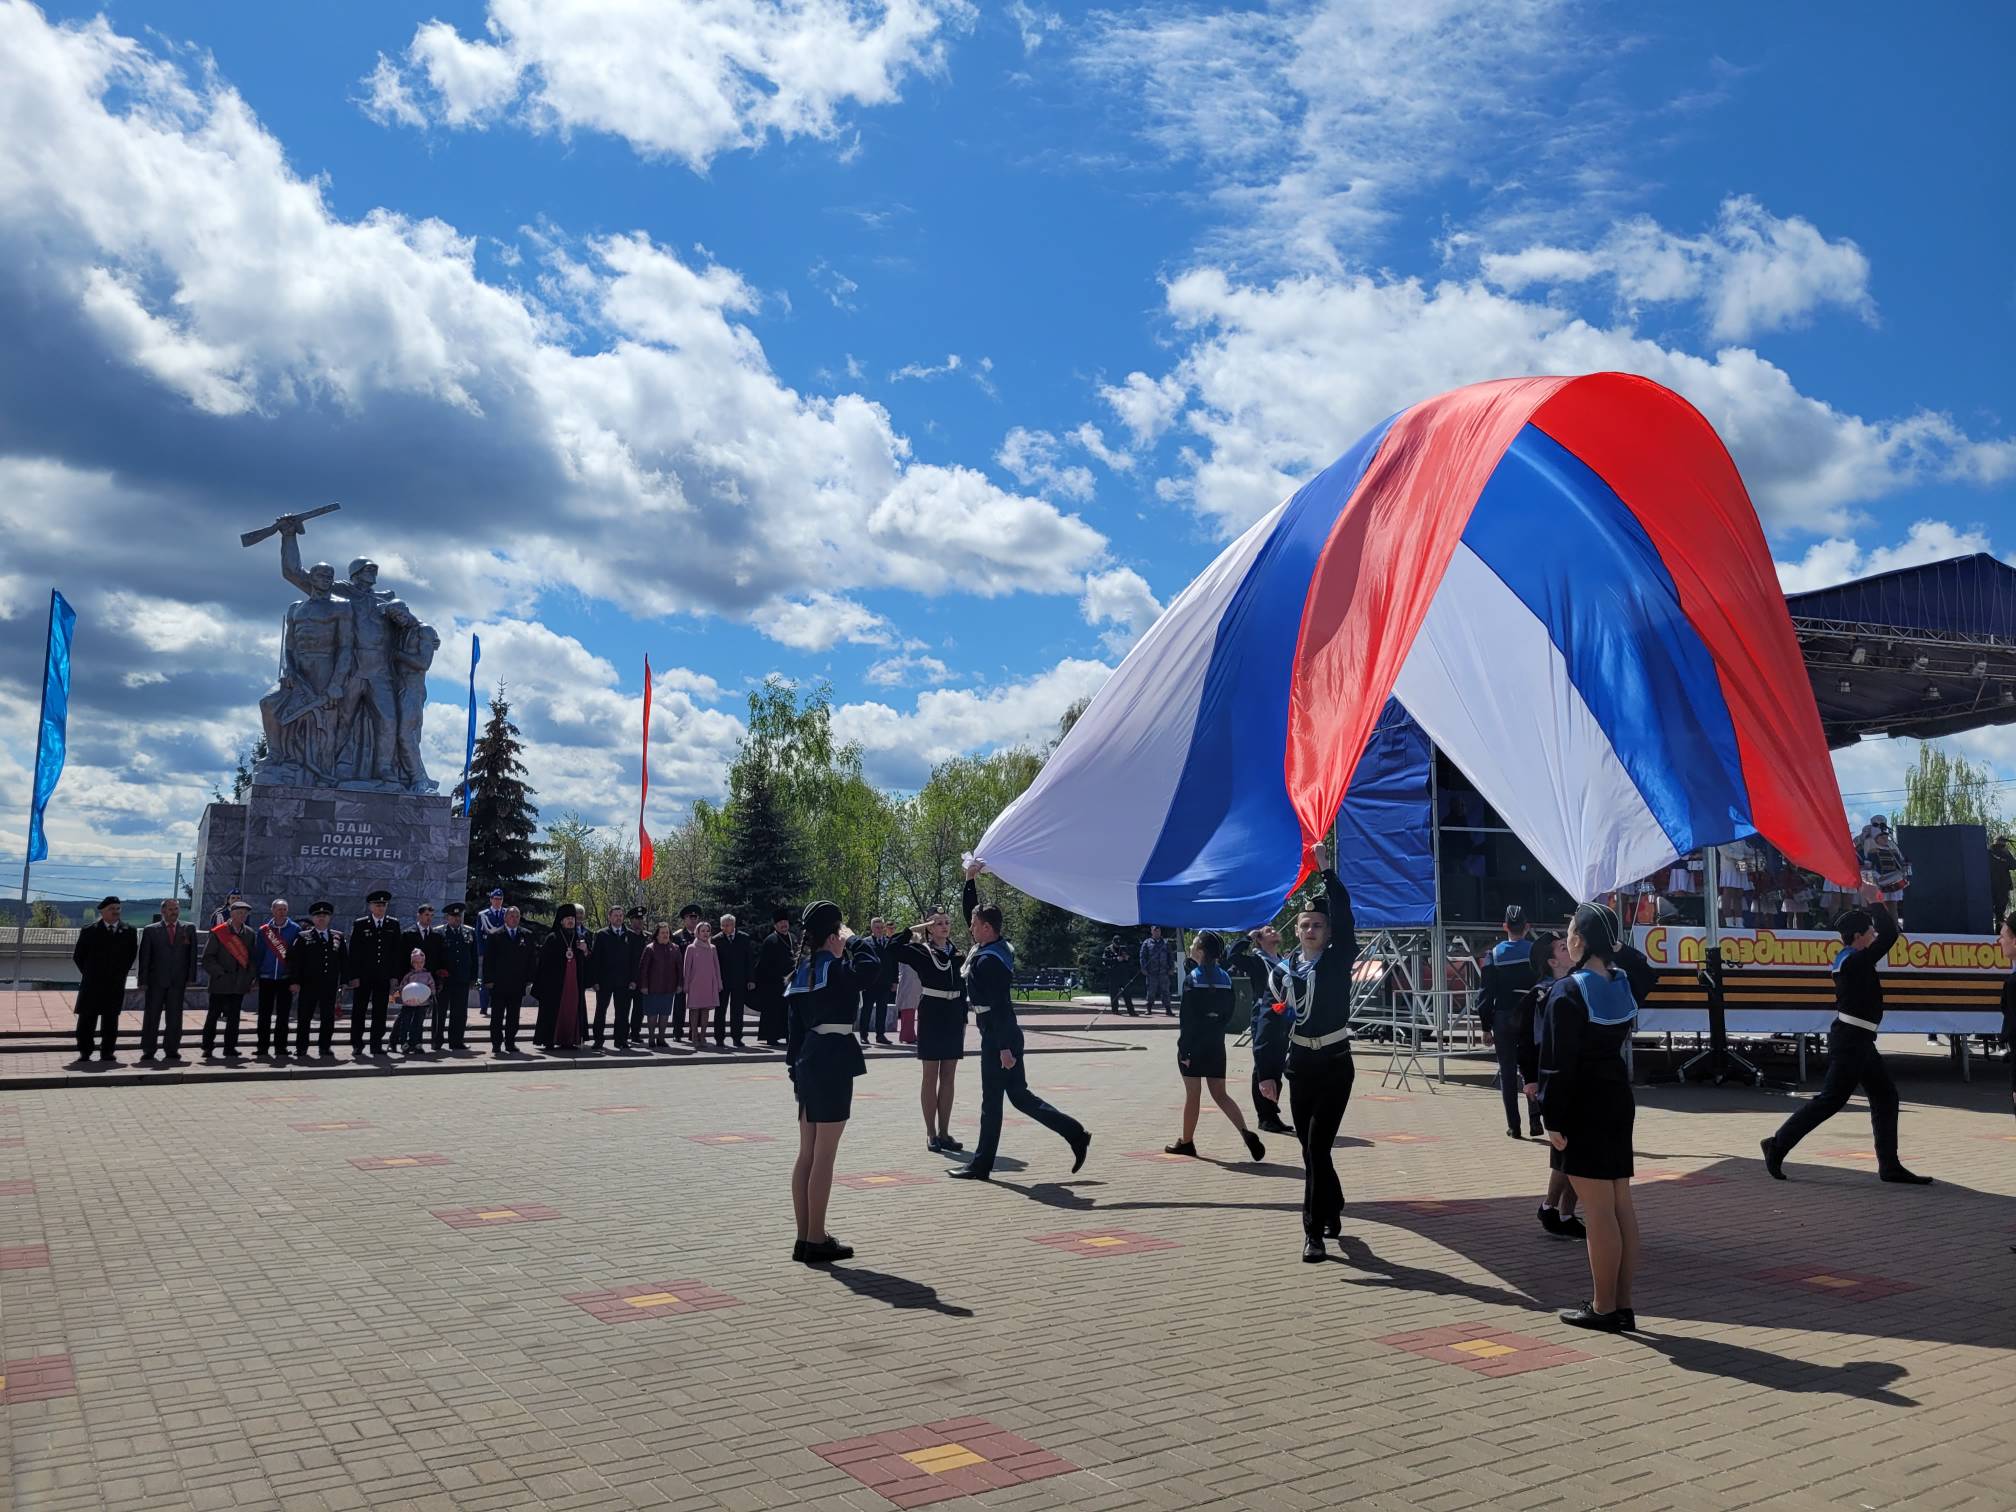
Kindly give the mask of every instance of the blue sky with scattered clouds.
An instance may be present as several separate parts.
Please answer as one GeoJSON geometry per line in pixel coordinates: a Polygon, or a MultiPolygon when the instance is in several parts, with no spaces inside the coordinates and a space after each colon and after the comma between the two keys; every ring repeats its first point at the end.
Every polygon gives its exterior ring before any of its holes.
{"type": "MultiPolygon", "coordinates": [[[[2003,79],[2015,24],[2002,6],[1935,7],[1901,28],[1889,6],[1296,3],[1099,10],[992,1],[504,0],[425,7],[123,3],[104,8],[0,2],[0,804],[23,813],[46,590],[58,583],[80,608],[73,761],[51,822],[71,878],[156,885],[255,721],[288,594],[266,552],[240,552],[234,535],[284,510],[343,500],[305,544],[340,561],[367,549],[444,633],[427,748],[437,774],[459,763],[459,678],[478,630],[486,680],[511,684],[545,808],[620,823],[633,804],[642,656],[660,671],[652,824],[718,791],[753,678],[826,678],[874,776],[907,787],[943,756],[1040,736],[1234,533],[1389,412],[1456,383],[1523,372],[1634,368],[1688,394],[1730,441],[1793,587],[1964,550],[2016,551],[2016,241],[2006,184],[2016,120],[2003,79]]],[[[1911,749],[1885,742],[1839,758],[1851,794],[1894,789],[1911,749]]],[[[2016,778],[2001,735],[1959,743],[2016,778]]]]}

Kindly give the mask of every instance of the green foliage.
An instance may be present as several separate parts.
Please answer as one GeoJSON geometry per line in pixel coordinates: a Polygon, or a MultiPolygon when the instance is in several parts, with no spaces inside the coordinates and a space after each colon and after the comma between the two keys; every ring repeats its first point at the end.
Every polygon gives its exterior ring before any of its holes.
{"type": "Polygon", "coordinates": [[[800,835],[781,804],[774,774],[760,761],[739,765],[731,775],[731,802],[719,827],[722,836],[710,876],[711,893],[751,931],[768,930],[772,910],[779,906],[796,908],[807,901],[808,876],[800,835]]]}
{"type": "Polygon", "coordinates": [[[508,903],[519,906],[528,919],[544,914],[546,906],[540,880],[542,869],[536,840],[538,810],[525,779],[521,744],[501,682],[490,704],[490,715],[477,743],[469,777],[472,798],[469,807],[470,837],[468,891],[471,907],[485,907],[490,889],[502,887],[508,903]]]}
{"type": "Polygon", "coordinates": [[[1916,765],[1906,775],[1906,801],[1893,821],[1903,825],[1978,824],[1987,828],[1991,835],[2001,833],[2006,824],[1999,803],[1993,768],[1985,762],[1977,765],[1930,742],[1921,744],[1916,765]]]}
{"type": "Polygon", "coordinates": [[[39,899],[31,902],[28,928],[55,928],[61,926],[62,920],[58,910],[53,902],[45,899],[39,899]]]}

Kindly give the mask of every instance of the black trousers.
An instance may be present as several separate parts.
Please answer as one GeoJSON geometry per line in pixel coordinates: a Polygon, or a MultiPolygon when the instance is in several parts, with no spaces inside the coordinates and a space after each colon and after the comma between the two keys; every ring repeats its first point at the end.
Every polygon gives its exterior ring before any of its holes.
{"type": "Polygon", "coordinates": [[[325,1058],[333,1054],[334,1023],[338,992],[338,983],[332,979],[323,981],[310,981],[300,984],[297,994],[298,1025],[296,1043],[296,1056],[306,1058],[308,1051],[311,1022],[319,1016],[318,1052],[325,1058]]]}
{"type": "Polygon", "coordinates": [[[1109,1011],[1120,1011],[1124,1000],[1124,1011],[1131,1015],[1136,1012],[1134,1000],[1133,987],[1137,975],[1131,974],[1121,978],[1116,974],[1115,978],[1109,986],[1109,1011]]]}
{"type": "Polygon", "coordinates": [[[179,1055],[186,983],[179,982],[150,986],[146,991],[140,1047],[143,1058],[154,1055],[158,1045],[170,1058],[179,1055]]]}
{"type": "Polygon", "coordinates": [[[235,1056],[238,1052],[239,1016],[245,994],[219,992],[213,989],[210,994],[208,1011],[203,1032],[203,1053],[207,1057],[215,1054],[217,1033],[221,1025],[223,1031],[224,1053],[228,1056],[235,1056]]]}
{"type": "Polygon", "coordinates": [[[1266,1097],[1262,1091],[1262,1083],[1270,1080],[1278,1082],[1285,1076],[1284,1067],[1277,1065],[1262,1065],[1256,1062],[1251,1079],[1251,1097],[1253,1106],[1260,1122],[1264,1124],[1282,1122],[1278,1099],[1266,1097]]]}
{"type": "Polygon", "coordinates": [[[983,1048],[980,1052],[982,1084],[982,1101],[979,1136],[969,1163],[982,1172],[991,1171],[1001,1134],[1004,1099],[1023,1114],[1073,1144],[1085,1136],[1084,1126],[1028,1089],[1026,1077],[1026,1059],[1018,1052],[1013,1069],[1002,1069],[999,1049],[983,1048]]]}
{"type": "Polygon", "coordinates": [[[124,984],[110,989],[80,989],[76,997],[78,1058],[85,1061],[92,1057],[94,1044],[98,1047],[101,1058],[110,1061],[115,1053],[119,1014],[123,1004],[124,984]]]}
{"type": "Polygon", "coordinates": [[[362,1054],[367,1043],[373,1056],[382,1053],[386,1035],[387,1011],[391,982],[385,979],[363,981],[352,992],[349,1042],[353,1056],[362,1054]],[[369,1016],[368,1038],[366,1030],[367,1011],[369,1016]]]}
{"type": "Polygon", "coordinates": [[[1529,1131],[1537,1132],[1539,1125],[1537,1106],[1525,1103],[1522,1074],[1519,1063],[1521,1025],[1518,1013],[1494,1015],[1494,1046],[1497,1058],[1499,1083],[1508,1131],[1517,1131],[1520,1127],[1521,1105],[1525,1104],[1529,1131]]]}
{"type": "Polygon", "coordinates": [[[521,1031],[523,988],[493,987],[490,993],[490,1042],[493,1053],[515,1051],[517,1036],[521,1031]]]}
{"type": "Polygon", "coordinates": [[[787,1019],[785,1002],[782,995],[773,991],[771,995],[762,998],[758,1006],[758,1038],[766,1043],[781,1041],[787,1038],[787,1019]]]}
{"type": "Polygon", "coordinates": [[[687,1014],[686,994],[681,991],[674,994],[671,1015],[671,1038],[684,1038],[687,1014]]]}
{"type": "Polygon", "coordinates": [[[857,1037],[873,1034],[878,1037],[886,1037],[886,1016],[891,1000],[891,994],[879,992],[864,992],[858,1009],[855,1028],[857,1037]]]}
{"type": "Polygon", "coordinates": [[[634,995],[627,985],[608,987],[598,985],[595,990],[596,1003],[590,1043],[599,1048],[605,1043],[605,1025],[613,1008],[615,1042],[620,1047],[629,1043],[630,1001],[634,995]]]}
{"type": "Polygon", "coordinates": [[[1292,1121],[1303,1150],[1304,1171],[1303,1222],[1306,1235],[1320,1235],[1340,1225],[1344,1200],[1333,1159],[1333,1147],[1348,1105],[1356,1071],[1347,1041],[1320,1049],[1291,1046],[1288,1067],[1292,1121]]]}
{"type": "Polygon", "coordinates": [[[1899,1094],[1878,1050],[1875,1034],[1836,1020],[1829,1030],[1829,1059],[1820,1093],[1794,1111],[1772,1137],[1780,1156],[1789,1154],[1801,1139],[1843,1107],[1859,1084],[1869,1101],[1879,1168],[1889,1169],[1898,1165],[1899,1094]]]}
{"type": "Polygon", "coordinates": [[[262,978],[257,984],[255,1035],[255,1055],[263,1057],[271,1053],[284,1056],[292,1014],[293,982],[284,979],[270,980],[262,978]]]}
{"type": "Polygon", "coordinates": [[[438,1052],[446,1048],[461,1050],[466,1048],[468,1001],[471,983],[450,980],[441,985],[436,994],[433,1016],[432,1048],[438,1052]]]}
{"type": "Polygon", "coordinates": [[[737,1046],[744,1044],[745,1032],[745,1009],[750,996],[749,988],[743,982],[724,982],[722,1001],[717,1022],[717,1043],[730,1037],[737,1046]]]}

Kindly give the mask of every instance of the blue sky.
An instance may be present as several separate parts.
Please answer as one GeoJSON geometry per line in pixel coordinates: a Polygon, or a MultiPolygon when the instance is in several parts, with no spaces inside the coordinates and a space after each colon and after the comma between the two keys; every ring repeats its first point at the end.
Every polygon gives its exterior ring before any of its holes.
{"type": "MultiPolygon", "coordinates": [[[[73,881],[155,886],[254,722],[288,595],[270,560],[231,539],[281,509],[344,500],[306,543],[339,559],[369,549],[444,635],[428,744],[437,775],[454,766],[469,631],[517,695],[545,808],[618,823],[634,798],[636,706],[645,651],[661,674],[653,827],[717,792],[752,678],[825,677],[879,779],[906,787],[942,756],[1039,736],[1234,533],[1387,413],[1453,384],[1514,372],[1632,367],[1682,390],[1724,431],[1796,587],[1962,550],[2016,551],[2016,255],[2008,193],[2010,15],[2003,6],[1936,7],[1901,28],[1881,5],[1322,4],[1122,10],[948,1],[713,0],[684,7],[522,0],[424,7],[161,4],[36,8],[0,0],[0,617],[0,807],[24,811],[42,608],[53,581],[80,606],[76,755],[51,824],[73,881]]],[[[1911,750],[1885,742],[1839,759],[1852,810],[1884,802],[1911,750]]],[[[2016,779],[2001,740],[1960,742],[2016,779]]]]}

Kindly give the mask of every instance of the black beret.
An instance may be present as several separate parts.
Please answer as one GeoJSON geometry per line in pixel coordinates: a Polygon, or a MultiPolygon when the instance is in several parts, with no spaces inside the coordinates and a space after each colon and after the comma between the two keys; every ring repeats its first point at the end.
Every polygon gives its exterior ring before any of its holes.
{"type": "Polygon", "coordinates": [[[122,900],[116,896],[107,895],[97,905],[97,910],[101,912],[107,908],[117,906],[122,906],[122,900]]]}

